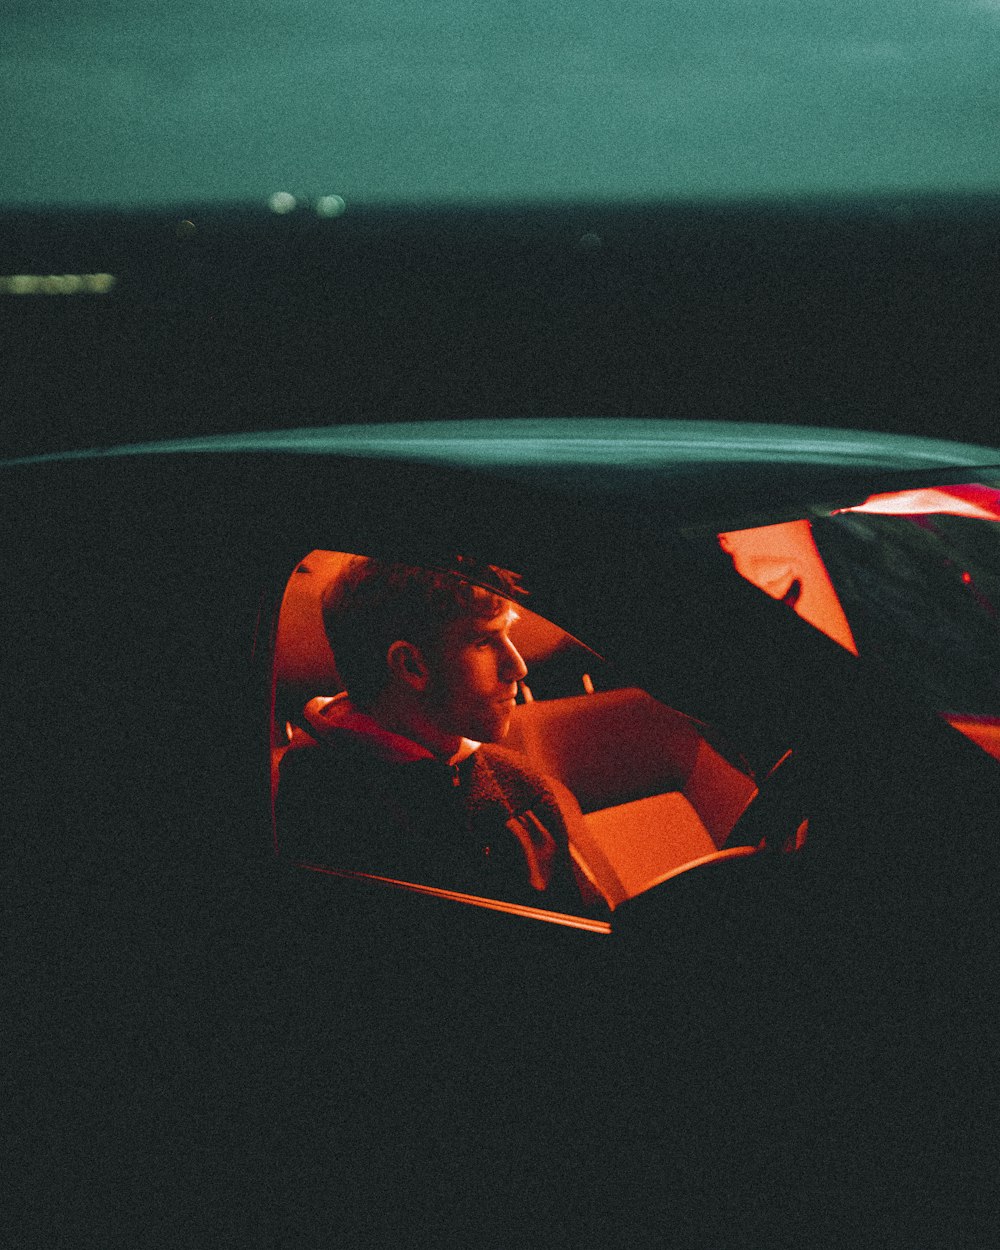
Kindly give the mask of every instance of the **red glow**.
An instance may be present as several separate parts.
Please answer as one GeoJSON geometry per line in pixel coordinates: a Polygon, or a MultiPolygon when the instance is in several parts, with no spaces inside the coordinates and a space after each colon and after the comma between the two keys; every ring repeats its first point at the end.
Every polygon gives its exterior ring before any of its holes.
{"type": "Polygon", "coordinates": [[[809,520],[800,520],[752,529],[723,533],[718,536],[721,545],[732,557],[737,572],[775,599],[784,600],[798,615],[856,656],[857,649],[849,623],[813,538],[809,520]]]}
{"type": "Polygon", "coordinates": [[[871,495],[863,504],[839,510],[841,512],[863,512],[897,516],[942,514],[994,521],[1000,521],[1000,489],[977,484],[940,487],[871,495]]]}
{"type": "Polygon", "coordinates": [[[961,580],[966,584],[970,584],[972,582],[972,578],[971,574],[967,571],[963,571],[961,576],[961,580]]]}
{"type": "Polygon", "coordinates": [[[947,713],[943,717],[951,726],[960,732],[993,757],[1000,760],[1000,717],[996,717],[947,713]]]}

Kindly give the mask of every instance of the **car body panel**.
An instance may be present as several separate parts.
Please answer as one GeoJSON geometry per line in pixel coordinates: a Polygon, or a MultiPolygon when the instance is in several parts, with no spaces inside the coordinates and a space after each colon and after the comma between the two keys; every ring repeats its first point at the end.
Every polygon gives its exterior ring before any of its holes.
{"type": "MultiPolygon", "coordinates": [[[[711,1165],[735,1131],[746,1152],[724,1187],[742,1203],[765,1191],[776,1151],[816,1190],[829,1166],[875,1167],[875,1146],[855,1146],[848,1125],[874,1126],[889,1094],[909,1118],[962,1116],[930,1096],[942,1046],[974,1084],[982,1067],[996,861],[997,763],[903,691],[738,575],[724,554],[677,532],[678,502],[667,474],[664,508],[651,501],[653,476],[611,510],[598,472],[592,496],[520,471],[317,454],[201,454],[93,456],[3,470],[7,770],[5,874],[19,1091],[14,1107],[29,1168],[57,1167],[68,1195],[56,1210],[75,1236],[129,1225],[117,1197],[129,1183],[158,1219],[224,1192],[268,1224],[259,1178],[269,1174],[310,1222],[333,1191],[347,1228],[363,1230],[381,1191],[399,1205],[451,1202],[492,1176],[505,1205],[536,1178],[561,1211],[620,1227],[621,1205],[588,1199],[622,1176],[621,1202],[651,1220],[664,1168],[677,1178],[676,1201],[707,1211],[717,1184],[711,1165]],[[533,607],[615,662],[655,697],[738,735],[765,768],[793,743],[799,785],[817,806],[805,855],[738,854],[679,875],[634,900],[608,936],[415,892],[303,870],[274,857],[268,796],[273,633],[284,587],[300,559],[318,548],[445,560],[460,536],[463,551],[523,573],[533,607]],[[239,1157],[219,1149],[220,1124],[231,1124],[239,1157]],[[901,1067],[900,1039],[922,1039],[901,1067]]],[[[970,475],[957,469],[830,471],[823,498],[851,504],[880,487],[970,475]]],[[[703,466],[705,524],[712,494],[724,517],[743,511],[703,466]]],[[[915,1175],[952,1189],[940,1152],[932,1151],[915,1175]]],[[[977,1159],[962,1155],[964,1178],[981,1176],[977,1159]]]]}

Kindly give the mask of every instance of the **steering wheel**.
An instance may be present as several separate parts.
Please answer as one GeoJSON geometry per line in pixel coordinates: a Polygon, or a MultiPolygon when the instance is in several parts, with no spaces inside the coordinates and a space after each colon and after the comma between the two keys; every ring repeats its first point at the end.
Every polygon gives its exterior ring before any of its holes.
{"type": "Polygon", "coordinates": [[[790,749],[774,764],[759,784],[757,793],[740,815],[726,838],[723,849],[742,846],[759,846],[766,850],[777,851],[799,849],[805,840],[808,804],[803,783],[803,764],[800,756],[790,749]]]}

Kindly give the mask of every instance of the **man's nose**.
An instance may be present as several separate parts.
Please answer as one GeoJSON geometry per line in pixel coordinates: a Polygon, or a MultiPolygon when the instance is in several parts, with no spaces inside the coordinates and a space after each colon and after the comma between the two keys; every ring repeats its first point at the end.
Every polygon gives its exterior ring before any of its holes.
{"type": "Polygon", "coordinates": [[[514,645],[508,641],[505,656],[505,665],[503,673],[505,680],[519,681],[527,675],[528,669],[522,657],[514,645]]]}

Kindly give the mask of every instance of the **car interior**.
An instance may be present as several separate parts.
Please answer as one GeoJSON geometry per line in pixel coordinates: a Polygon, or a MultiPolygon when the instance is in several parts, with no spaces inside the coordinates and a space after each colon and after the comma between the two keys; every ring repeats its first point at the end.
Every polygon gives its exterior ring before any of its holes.
{"type": "MultiPolygon", "coordinates": [[[[714,749],[695,720],[664,705],[636,686],[621,683],[601,658],[557,626],[521,605],[510,636],[528,665],[505,746],[521,755],[532,768],[554,781],[560,802],[574,809],[572,854],[612,909],[683,867],[718,853],[757,789],[752,779],[714,749]]],[[[289,581],[281,605],[275,647],[271,764],[272,797],[280,784],[280,760],[287,749],[324,733],[323,710],[341,690],[334,656],[323,628],[320,603],[325,587],[344,574],[354,556],[315,549],[299,563],[289,581]]]]}
{"type": "MultiPolygon", "coordinates": [[[[758,791],[753,777],[716,748],[713,731],[641,690],[580,641],[520,603],[511,638],[528,666],[504,745],[549,780],[571,819],[573,857],[612,910],[683,868],[727,849],[738,820],[758,791]]],[[[876,636],[871,631],[871,606],[861,601],[846,572],[836,562],[830,526],[886,524],[918,529],[932,546],[919,576],[947,576],[967,598],[983,625],[993,614],[988,579],[940,536],[941,517],[960,517],[960,524],[993,526],[1000,515],[1000,490],[979,485],[877,496],[844,511],[844,517],[801,519],[719,534],[717,540],[738,573],[850,651],[878,655],[889,620],[876,602],[876,636]]],[[[281,758],[291,744],[307,744],[326,733],[325,709],[343,688],[322,622],[320,603],[325,588],[345,574],[354,556],[339,551],[313,550],[296,566],[283,595],[276,635],[271,753],[271,793],[278,794],[281,758]]],[[[935,708],[951,725],[1000,759],[1000,719],[992,709],[958,693],[935,708]]]]}

